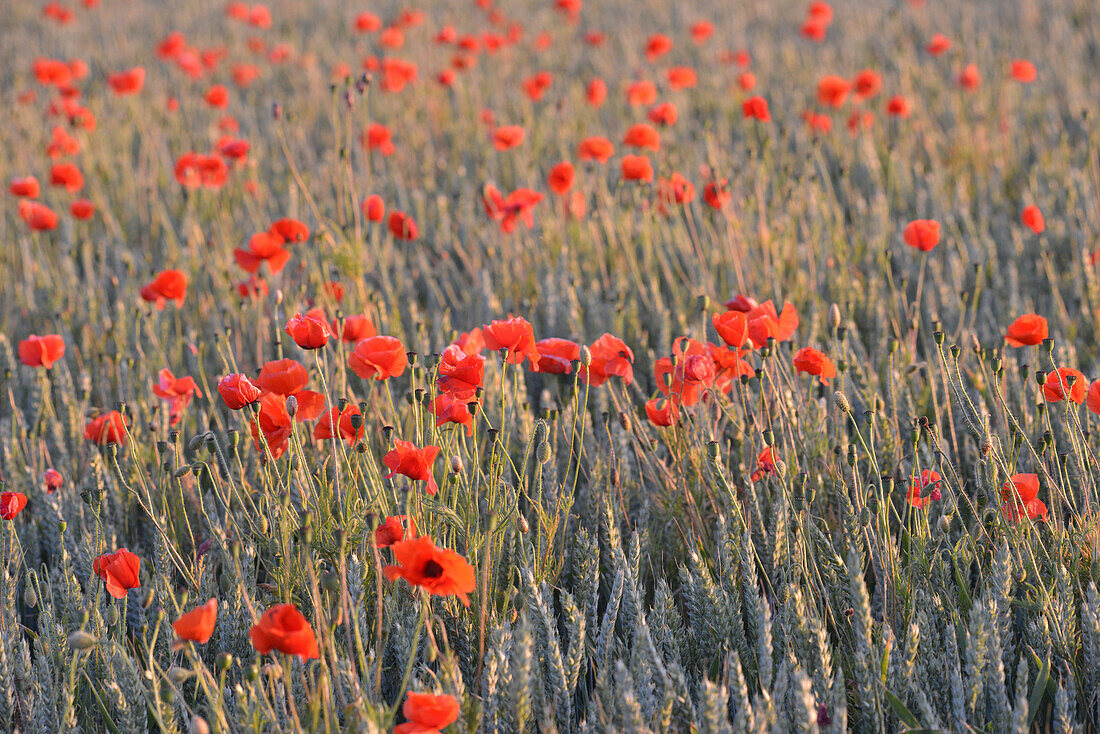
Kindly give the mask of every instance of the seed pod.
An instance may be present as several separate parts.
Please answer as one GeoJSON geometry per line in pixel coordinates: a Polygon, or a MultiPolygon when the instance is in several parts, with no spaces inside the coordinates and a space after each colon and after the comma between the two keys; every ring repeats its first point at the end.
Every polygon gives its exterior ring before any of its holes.
{"type": "Polygon", "coordinates": [[[77,650],[88,650],[95,646],[98,642],[97,638],[93,635],[83,630],[77,630],[69,634],[67,640],[70,647],[77,650]]]}

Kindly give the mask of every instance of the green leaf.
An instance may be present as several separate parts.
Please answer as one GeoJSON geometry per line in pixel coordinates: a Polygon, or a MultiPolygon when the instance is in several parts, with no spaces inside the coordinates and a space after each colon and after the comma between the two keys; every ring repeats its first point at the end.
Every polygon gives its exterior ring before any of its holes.
{"type": "Polygon", "coordinates": [[[922,727],[914,715],[905,705],[902,701],[888,690],[883,688],[887,700],[897,717],[911,729],[918,729],[922,727]]]}
{"type": "Polygon", "coordinates": [[[1051,682],[1050,673],[1050,659],[1049,656],[1043,662],[1034,686],[1029,703],[1029,728],[1033,728],[1042,702],[1044,693],[1051,682]]]}

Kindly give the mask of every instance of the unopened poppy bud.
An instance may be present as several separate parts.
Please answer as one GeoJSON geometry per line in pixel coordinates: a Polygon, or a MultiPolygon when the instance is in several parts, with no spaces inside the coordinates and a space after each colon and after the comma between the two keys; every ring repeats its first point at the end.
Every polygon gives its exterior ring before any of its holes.
{"type": "Polygon", "coordinates": [[[592,361],[592,357],[590,349],[586,346],[581,345],[579,356],[578,358],[581,364],[586,368],[590,366],[592,361]]]}
{"type": "Polygon", "coordinates": [[[193,436],[188,440],[187,447],[188,451],[194,452],[198,450],[201,445],[204,438],[203,434],[198,434],[193,436]]]}
{"type": "Polygon", "coordinates": [[[24,602],[28,607],[33,608],[37,605],[37,594],[33,586],[27,584],[24,594],[24,602]]]}
{"type": "Polygon", "coordinates": [[[846,414],[851,414],[852,410],[851,406],[845,394],[841,390],[836,390],[833,395],[834,403],[840,411],[846,414]]]}
{"type": "Polygon", "coordinates": [[[888,344],[888,353],[893,354],[897,352],[899,347],[899,341],[896,339],[891,339],[888,344]]]}
{"type": "Polygon", "coordinates": [[[188,473],[192,472],[194,468],[192,464],[188,464],[180,467],[173,472],[173,479],[180,479],[188,474],[188,473]]]}
{"type": "Polygon", "coordinates": [[[832,330],[835,331],[839,328],[841,321],[841,316],[839,306],[835,303],[831,303],[828,313],[828,318],[829,324],[832,330]]]}
{"type": "Polygon", "coordinates": [[[951,517],[947,515],[943,515],[938,519],[937,523],[939,531],[943,534],[947,534],[950,528],[951,521],[951,517]]]}
{"type": "Polygon", "coordinates": [[[537,452],[536,457],[539,463],[544,465],[551,460],[551,448],[549,442],[544,441],[537,445],[537,452]]]}
{"type": "Polygon", "coordinates": [[[361,414],[357,413],[351,415],[349,420],[353,428],[354,432],[358,433],[361,428],[363,424],[363,418],[361,414]]]}
{"type": "Polygon", "coordinates": [[[322,576],[320,584],[323,589],[330,592],[335,593],[340,591],[341,585],[339,576],[335,573],[329,572],[322,576]]]}
{"type": "Polygon", "coordinates": [[[517,526],[520,532],[525,534],[529,532],[530,530],[529,524],[526,519],[522,514],[517,514],[517,526]]]}
{"type": "Polygon", "coordinates": [[[275,297],[276,305],[280,305],[283,301],[284,297],[284,293],[281,289],[277,289],[275,293],[275,297]]]}
{"type": "Polygon", "coordinates": [[[172,683],[178,686],[182,685],[191,676],[191,672],[178,666],[174,666],[168,670],[168,676],[172,683]]]}
{"type": "Polygon", "coordinates": [[[277,121],[281,120],[283,113],[283,108],[281,104],[275,101],[272,106],[272,115],[273,119],[277,121]]]}
{"type": "Polygon", "coordinates": [[[105,621],[109,626],[113,626],[117,624],[119,620],[119,613],[116,606],[113,605],[108,607],[105,617],[105,621]]]}
{"type": "Polygon", "coordinates": [[[868,507],[865,507],[861,510],[859,518],[859,522],[861,526],[866,527],[870,525],[871,521],[871,513],[868,507]]]}
{"type": "Polygon", "coordinates": [[[228,444],[231,448],[235,448],[239,445],[240,441],[240,434],[238,430],[234,428],[227,431],[227,440],[228,444]]]}
{"type": "Polygon", "coordinates": [[[624,431],[631,432],[632,430],[632,419],[630,415],[626,413],[619,413],[619,420],[620,426],[624,431]]]}
{"type": "Polygon", "coordinates": [[[97,644],[97,638],[93,635],[83,630],[77,630],[69,634],[67,640],[70,647],[77,650],[89,650],[97,644]]]}
{"type": "Polygon", "coordinates": [[[462,472],[463,468],[463,462],[460,456],[455,455],[450,458],[450,471],[454,474],[458,474],[462,472]]]}
{"type": "Polygon", "coordinates": [[[258,665],[252,664],[247,668],[246,673],[246,679],[251,682],[257,681],[260,671],[258,665]]]}
{"type": "Polygon", "coordinates": [[[189,734],[210,734],[210,728],[205,719],[200,716],[196,715],[191,720],[189,727],[189,734]]]}
{"type": "Polygon", "coordinates": [[[784,478],[786,474],[787,468],[786,464],[781,460],[777,459],[773,462],[776,474],[780,479],[784,478]]]}

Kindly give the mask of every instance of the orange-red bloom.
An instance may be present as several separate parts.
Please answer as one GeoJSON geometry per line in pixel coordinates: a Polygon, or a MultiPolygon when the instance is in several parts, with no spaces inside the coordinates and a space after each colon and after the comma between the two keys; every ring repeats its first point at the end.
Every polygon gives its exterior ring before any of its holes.
{"type": "Polygon", "coordinates": [[[391,156],[395,151],[395,146],[392,139],[392,133],[386,126],[379,123],[371,123],[365,132],[360,136],[360,142],[371,151],[377,150],[382,156],[391,156]]]}
{"type": "Polygon", "coordinates": [[[1001,487],[1002,513],[1007,520],[1014,523],[1019,522],[1025,515],[1032,520],[1046,521],[1048,513],[1047,508],[1043,502],[1038,499],[1039,485],[1038,474],[1015,474],[1001,487]]]}
{"type": "Polygon", "coordinates": [[[111,411],[100,414],[88,422],[85,427],[84,434],[85,439],[101,445],[110,444],[124,444],[126,440],[126,433],[127,421],[119,411],[111,411]]]}
{"type": "Polygon", "coordinates": [[[349,356],[348,364],[356,375],[364,379],[384,380],[402,375],[408,363],[406,349],[400,340],[394,337],[385,335],[375,335],[358,342],[349,356]]]}
{"type": "Polygon", "coordinates": [[[158,373],[158,381],[152,387],[153,392],[158,398],[168,401],[170,405],[171,423],[178,422],[182,409],[186,407],[196,395],[201,398],[202,394],[193,378],[189,376],[176,378],[169,369],[163,368],[158,373]]]}
{"type": "Polygon", "coordinates": [[[771,122],[771,118],[768,106],[767,100],[760,96],[754,96],[745,100],[742,104],[743,117],[756,119],[761,122],[771,122]]]}
{"type": "Polygon", "coordinates": [[[51,167],[50,178],[50,184],[55,187],[62,188],[71,193],[74,193],[82,189],[84,185],[84,178],[82,173],[78,167],[72,163],[65,162],[56,164],[51,167]]]}
{"type": "Polygon", "coordinates": [[[356,404],[349,402],[342,411],[339,407],[333,407],[321,416],[313,432],[313,439],[318,440],[329,440],[338,436],[351,445],[365,434],[361,412],[356,404]],[[358,429],[354,426],[358,423],[358,429]],[[353,418],[358,417],[358,421],[353,418]]]}
{"type": "Polygon", "coordinates": [[[136,94],[142,90],[145,81],[146,73],[144,67],[135,67],[128,70],[112,74],[108,77],[107,82],[116,96],[126,96],[136,94]]]}
{"type": "Polygon", "coordinates": [[[584,139],[579,145],[577,154],[580,159],[585,160],[595,160],[601,163],[606,163],[614,153],[614,147],[610,140],[598,136],[595,136],[584,139]]]}
{"type": "Polygon", "coordinates": [[[569,374],[572,370],[572,361],[578,359],[580,352],[580,345],[567,339],[553,337],[538,341],[535,345],[539,355],[538,363],[532,367],[532,371],[551,374],[569,374]]]}
{"type": "Polygon", "coordinates": [[[942,481],[941,476],[933,470],[922,470],[920,477],[912,476],[906,500],[914,507],[918,509],[924,509],[933,501],[939,501],[941,497],[940,485],[942,481]],[[921,496],[924,488],[931,488],[927,495],[921,496]]]}
{"type": "Polygon", "coordinates": [[[769,300],[759,304],[753,304],[746,313],[749,331],[749,336],[754,346],[761,347],[767,343],[768,338],[775,338],[778,343],[789,340],[799,325],[799,315],[792,304],[785,302],[782,311],[778,314],[773,302],[769,300]]]}
{"type": "Polygon", "coordinates": [[[1016,59],[1012,61],[1010,68],[1010,73],[1013,79],[1022,83],[1032,83],[1037,77],[1037,72],[1035,66],[1029,61],[1025,59],[1016,59]]]}
{"type": "Polygon", "coordinates": [[[43,477],[43,482],[47,493],[52,494],[56,492],[63,484],[63,478],[60,472],[52,468],[45,470],[43,477]]]}
{"type": "Polygon", "coordinates": [[[1021,214],[1021,222],[1035,234],[1041,234],[1045,229],[1045,219],[1039,207],[1035,205],[1028,205],[1023,210],[1021,214]]]}
{"type": "Polygon", "coordinates": [[[24,494],[17,492],[2,492],[0,495],[0,518],[7,520],[11,520],[19,514],[27,504],[27,498],[24,494]]]}
{"type": "Polygon", "coordinates": [[[601,79],[597,78],[590,81],[586,88],[586,100],[589,105],[597,108],[603,105],[607,95],[607,84],[601,79]]]}
{"type": "Polygon", "coordinates": [[[395,727],[394,734],[436,734],[457,720],[460,714],[459,702],[453,696],[418,693],[410,691],[401,711],[408,721],[395,727]]]}
{"type": "Polygon", "coordinates": [[[143,300],[154,303],[158,310],[163,310],[167,301],[175,301],[177,307],[182,307],[186,296],[188,281],[182,270],[169,269],[161,272],[149,283],[141,289],[140,294],[143,300]]]}
{"type": "Polygon", "coordinates": [[[140,558],[125,548],[121,548],[115,552],[102,555],[93,560],[93,572],[106,583],[107,590],[114,598],[125,598],[129,589],[140,587],[140,558]]]}
{"type": "Polygon", "coordinates": [[[298,313],[290,318],[285,327],[285,332],[292,337],[297,345],[303,349],[311,350],[322,348],[327,344],[330,337],[337,336],[320,308],[308,310],[305,314],[298,313]]]}
{"type": "Polygon", "coordinates": [[[675,395],[668,398],[653,398],[645,403],[645,409],[648,420],[656,427],[669,427],[675,425],[679,418],[679,401],[675,395]]]}
{"type": "Polygon", "coordinates": [[[513,317],[506,320],[495,320],[490,324],[482,327],[482,335],[486,347],[493,350],[507,350],[506,362],[512,364],[521,364],[526,357],[532,365],[538,365],[539,355],[533,333],[533,327],[527,320],[520,317],[513,317]]]}
{"type": "Polygon", "coordinates": [[[979,87],[981,83],[981,76],[976,65],[969,63],[957,77],[957,82],[960,87],[969,91],[973,91],[979,87]]]}
{"type": "Polygon", "coordinates": [[[319,651],[313,629],[298,609],[293,604],[279,604],[268,609],[250,631],[250,638],[255,649],[261,654],[267,654],[274,650],[290,655],[297,655],[303,660],[319,658],[319,651]]]}
{"type": "Polygon", "coordinates": [[[9,187],[9,191],[14,197],[37,198],[40,194],[40,185],[37,179],[33,176],[12,179],[9,187]]]}
{"type": "Polygon", "coordinates": [[[256,386],[244,374],[232,374],[222,378],[218,384],[218,391],[226,405],[233,410],[239,410],[250,404],[259,400],[263,393],[261,389],[256,386]]]}
{"type": "Polygon", "coordinates": [[[1095,380],[1090,386],[1087,393],[1086,403],[1088,408],[1092,413],[1100,415],[1100,380],[1095,380]]]}
{"type": "Polygon", "coordinates": [[[1052,371],[1048,374],[1043,385],[1044,398],[1049,402],[1059,402],[1068,397],[1073,402],[1081,405],[1085,400],[1088,382],[1082,373],[1076,369],[1063,367],[1052,371]]]}
{"type": "Polygon", "coordinates": [[[717,366],[706,344],[684,337],[678,337],[674,343],[671,357],[662,357],[655,362],[654,372],[658,387],[665,395],[675,399],[677,403],[689,407],[699,402],[705,391],[713,387],[717,373],[717,366]]]}
{"type": "Polygon", "coordinates": [[[730,310],[723,313],[712,315],[712,323],[718,334],[728,346],[735,348],[740,348],[745,345],[749,338],[748,318],[744,312],[730,310]]]}
{"type": "Polygon", "coordinates": [[[907,245],[924,252],[932,250],[940,242],[940,225],[938,221],[929,219],[927,220],[913,220],[906,225],[903,232],[903,239],[907,245]]]}
{"type": "Polygon", "coordinates": [[[676,106],[670,102],[664,102],[653,106],[647,112],[648,119],[655,124],[663,126],[670,126],[675,124],[678,118],[678,111],[676,106]]]}
{"type": "Polygon", "coordinates": [[[628,386],[633,380],[633,367],[634,355],[631,349],[619,338],[614,336],[609,333],[605,333],[589,346],[591,361],[588,366],[580,365],[580,378],[592,386],[600,386],[611,376],[620,376],[628,386]]]}
{"type": "Polygon", "coordinates": [[[1024,314],[1016,319],[1010,326],[1004,337],[1009,346],[1016,347],[1032,346],[1039,344],[1049,336],[1048,324],[1045,318],[1036,314],[1024,314]]]}
{"type": "Polygon", "coordinates": [[[363,214],[370,222],[379,222],[383,220],[385,213],[385,203],[381,196],[373,194],[365,198],[361,205],[361,210],[363,214]]]}
{"type": "Polygon", "coordinates": [[[693,68],[684,66],[677,66],[669,68],[667,75],[669,83],[669,87],[673,90],[688,89],[695,87],[697,83],[697,74],[693,68]]]}
{"type": "Polygon", "coordinates": [[[205,644],[211,637],[216,623],[218,602],[216,598],[212,598],[204,604],[196,607],[190,611],[183,614],[173,623],[173,628],[179,640],[187,640],[201,644],[205,644]]]}
{"type": "Polygon", "coordinates": [[[819,80],[817,91],[817,98],[820,103],[826,106],[837,108],[841,107],[846,100],[851,88],[850,82],[842,77],[835,75],[828,75],[819,80]]]}
{"type": "Polygon", "coordinates": [[[411,216],[404,212],[400,211],[395,211],[390,214],[388,221],[388,227],[394,238],[411,241],[418,238],[419,232],[417,224],[411,216]]]}
{"type": "Polygon", "coordinates": [[[51,335],[39,336],[32,334],[18,344],[18,354],[21,363],[28,366],[50,368],[65,354],[65,343],[60,335],[51,335]]]}
{"type": "Polygon", "coordinates": [[[793,363],[798,372],[817,376],[822,385],[829,385],[829,379],[836,376],[836,369],[829,357],[814,348],[805,347],[797,351],[793,359],[793,363]]]}
{"type": "Polygon", "coordinates": [[[652,182],[654,175],[651,163],[648,157],[639,155],[625,155],[622,160],[622,176],[624,180],[635,181],[652,182]]]}
{"type": "Polygon", "coordinates": [[[756,461],[754,470],[749,479],[754,482],[760,481],[764,477],[776,473],[776,468],[773,448],[769,446],[763,449],[758,455],[756,461]]]}
{"type": "Polygon", "coordinates": [[[629,104],[633,106],[647,106],[652,104],[656,101],[657,93],[656,85],[651,80],[639,80],[629,84],[626,90],[627,99],[629,104]]]}
{"type": "Polygon", "coordinates": [[[285,397],[274,393],[265,393],[260,399],[260,408],[256,417],[250,421],[250,431],[257,451],[263,451],[262,435],[272,456],[277,459],[283,455],[289,447],[289,441],[293,428],[293,421],[287,409],[285,397]]]}
{"type": "Polygon", "coordinates": [[[523,141],[525,137],[525,132],[522,126],[515,125],[497,127],[493,133],[493,142],[494,148],[500,151],[505,151],[519,146],[523,141]]]}
{"type": "Polygon", "coordinates": [[[853,81],[854,92],[856,97],[861,100],[868,99],[877,95],[881,88],[882,84],[882,79],[880,75],[871,69],[864,69],[857,73],[853,81]]]}
{"type": "Polygon", "coordinates": [[[32,231],[50,231],[57,227],[59,220],[58,215],[50,208],[37,202],[24,198],[19,200],[18,214],[32,231]]]}
{"type": "Polygon", "coordinates": [[[403,515],[389,517],[375,529],[374,540],[375,547],[380,548],[390,547],[397,542],[418,537],[415,521],[411,517],[403,515]],[[403,523],[407,523],[407,530],[403,523]]]}
{"type": "Polygon", "coordinates": [[[656,129],[645,123],[636,123],[629,128],[622,141],[624,145],[656,151],[660,151],[660,135],[656,129]]]}
{"type": "Polygon", "coordinates": [[[428,493],[434,495],[438,490],[432,471],[432,467],[440,451],[440,447],[432,445],[421,448],[416,447],[413,443],[398,439],[394,439],[394,448],[383,457],[383,464],[391,470],[384,478],[388,478],[401,474],[414,481],[426,481],[428,493]]]}
{"type": "Polygon", "coordinates": [[[452,395],[444,392],[436,396],[430,407],[431,413],[436,416],[435,426],[439,427],[449,423],[453,423],[465,426],[467,435],[473,436],[473,416],[468,403],[456,398],[452,395]]]}
{"type": "Polygon", "coordinates": [[[175,176],[178,182],[186,188],[218,188],[225,184],[228,177],[228,167],[223,158],[217,155],[202,155],[190,150],[177,160],[175,168],[175,176]]]}
{"type": "Polygon", "coordinates": [[[934,56],[939,56],[948,50],[953,46],[952,41],[942,34],[936,33],[932,37],[925,51],[934,56]]]}
{"type": "Polygon", "coordinates": [[[443,596],[457,596],[465,606],[469,606],[468,594],[476,588],[474,569],[465,559],[453,550],[438,547],[427,537],[395,542],[391,547],[397,565],[385,566],[384,571],[387,578],[392,581],[403,577],[409,584],[422,587],[431,594],[443,596]]]}
{"type": "Polygon", "coordinates": [[[563,161],[552,167],[548,175],[547,182],[548,187],[555,193],[560,195],[566,193],[573,186],[575,174],[573,164],[567,161],[563,161]]]}
{"type": "MultiPolygon", "coordinates": [[[[458,345],[451,345],[443,352],[438,369],[439,376],[437,385],[440,391],[449,394],[456,399],[467,401],[474,397],[483,382],[485,358],[477,353],[466,354],[458,345]]],[[[537,363],[541,366],[541,360],[537,363]]]]}

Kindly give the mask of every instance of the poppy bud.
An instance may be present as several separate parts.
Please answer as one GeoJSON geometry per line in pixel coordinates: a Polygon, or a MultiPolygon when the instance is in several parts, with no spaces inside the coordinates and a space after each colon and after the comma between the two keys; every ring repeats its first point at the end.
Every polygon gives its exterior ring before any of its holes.
{"type": "Polygon", "coordinates": [[[77,630],[69,634],[67,641],[70,647],[77,650],[88,650],[95,646],[98,642],[95,636],[83,630],[77,630]]]}
{"type": "Polygon", "coordinates": [[[168,676],[174,685],[179,686],[186,682],[192,674],[187,670],[178,666],[174,666],[168,670],[168,676]]]}
{"type": "Polygon", "coordinates": [[[34,608],[37,604],[37,594],[33,586],[27,584],[24,594],[24,603],[30,608],[34,608]]]}
{"type": "Polygon", "coordinates": [[[463,463],[462,458],[456,455],[451,457],[450,462],[450,471],[455,474],[461,473],[463,469],[463,463]]]}
{"type": "Polygon", "coordinates": [[[586,368],[592,365],[592,355],[590,349],[586,346],[582,345],[580,349],[579,358],[580,363],[586,368]]]}
{"type": "Polygon", "coordinates": [[[529,524],[525,518],[522,514],[517,514],[517,526],[520,532],[525,534],[529,532],[530,530],[529,524]]]}
{"type": "Polygon", "coordinates": [[[871,522],[871,513],[868,507],[865,507],[861,510],[859,518],[859,522],[862,527],[868,527],[871,522]]]}
{"type": "Polygon", "coordinates": [[[841,316],[839,307],[836,303],[832,303],[828,312],[828,320],[831,328],[834,332],[839,328],[841,321],[841,316]]]}
{"type": "Polygon", "coordinates": [[[939,531],[943,534],[947,534],[950,528],[951,517],[947,515],[942,515],[938,520],[937,524],[939,531]]]}
{"type": "Polygon", "coordinates": [[[838,390],[834,392],[833,397],[835,406],[842,412],[846,414],[851,414],[852,410],[851,406],[846,396],[843,392],[838,390]]]}
{"type": "Polygon", "coordinates": [[[322,576],[320,584],[324,590],[334,593],[339,592],[341,588],[341,584],[339,576],[335,573],[329,572],[322,576]]]}
{"type": "Polygon", "coordinates": [[[293,395],[289,395],[286,400],[286,407],[288,415],[292,418],[298,413],[298,399],[293,395]]]}
{"type": "Polygon", "coordinates": [[[281,103],[275,102],[272,106],[272,115],[273,119],[277,121],[282,119],[283,114],[283,109],[281,103]]]}
{"type": "Polygon", "coordinates": [[[210,734],[210,727],[204,718],[196,715],[191,720],[189,727],[189,734],[210,734]]]}

